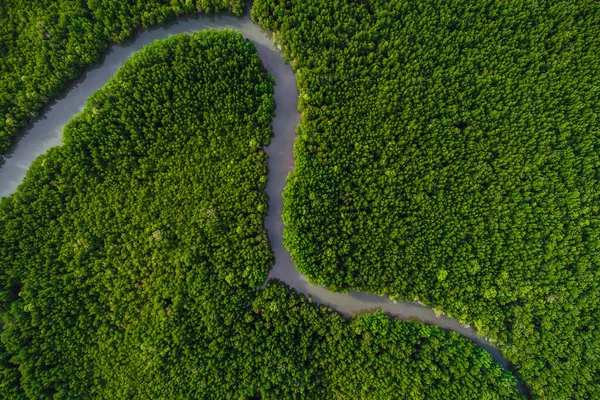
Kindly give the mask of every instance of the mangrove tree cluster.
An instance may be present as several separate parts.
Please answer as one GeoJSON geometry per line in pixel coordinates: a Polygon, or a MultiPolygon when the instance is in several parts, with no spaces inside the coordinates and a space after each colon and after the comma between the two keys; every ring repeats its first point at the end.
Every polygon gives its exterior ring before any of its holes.
{"type": "Polygon", "coordinates": [[[489,354],[461,336],[415,322],[407,323],[378,314],[361,316],[350,323],[330,309],[319,307],[276,281],[259,290],[274,260],[262,222],[268,207],[264,190],[268,168],[263,147],[269,143],[274,106],[272,78],[264,71],[253,45],[232,31],[206,31],[192,36],[180,35],[154,43],[134,55],[104,88],[90,98],[84,111],[65,126],[63,144],[37,159],[16,193],[0,201],[0,310],[3,325],[0,337],[0,392],[8,398],[100,398],[115,399],[146,398],[269,399],[304,398],[519,399],[515,378],[493,361],[489,354]]]}
{"type": "Polygon", "coordinates": [[[407,322],[387,317],[380,312],[360,315],[349,322],[337,313],[326,307],[316,305],[279,282],[271,282],[258,295],[245,318],[248,325],[241,339],[246,345],[243,354],[248,363],[246,368],[253,373],[259,399],[375,399],[379,400],[406,399],[523,399],[516,388],[516,380],[510,373],[494,362],[489,353],[454,332],[446,332],[435,326],[428,326],[416,321],[407,322]]]}
{"type": "Polygon", "coordinates": [[[63,146],[53,148],[35,161],[17,192],[0,202],[0,270],[3,323],[2,339],[12,364],[18,366],[22,390],[28,398],[176,398],[184,393],[199,394],[231,386],[237,377],[226,346],[236,321],[241,320],[253,293],[263,283],[274,260],[263,223],[267,207],[266,195],[267,157],[262,147],[269,143],[274,109],[272,77],[264,70],[254,46],[238,33],[207,31],[192,36],[180,35],[154,43],[136,53],[105,86],[88,100],[85,110],[64,127],[63,146]]]}
{"type": "Polygon", "coordinates": [[[165,22],[176,15],[197,12],[214,13],[225,9],[239,15],[245,8],[243,0],[132,0],[124,1],[102,0],[3,0],[0,4],[0,156],[5,152],[21,128],[37,114],[41,108],[64,89],[66,83],[78,76],[84,67],[96,62],[112,41],[120,41],[129,37],[136,28],[165,22]]]}
{"type": "Polygon", "coordinates": [[[600,397],[600,268],[599,134],[598,103],[600,96],[600,5],[594,1],[514,1],[298,0],[256,0],[252,10],[253,19],[274,33],[297,72],[302,116],[296,147],[296,166],[285,192],[285,242],[300,270],[313,282],[338,290],[358,289],[411,301],[419,300],[474,326],[500,343],[503,354],[514,362],[534,396],[553,399],[600,397]]]}

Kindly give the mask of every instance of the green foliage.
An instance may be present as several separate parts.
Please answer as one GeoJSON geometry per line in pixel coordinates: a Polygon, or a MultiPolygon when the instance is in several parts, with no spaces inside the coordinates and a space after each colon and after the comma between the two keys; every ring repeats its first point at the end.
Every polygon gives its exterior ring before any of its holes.
{"type": "Polygon", "coordinates": [[[253,326],[247,338],[245,357],[261,381],[260,398],[267,399],[298,398],[331,399],[512,399],[519,398],[514,377],[493,361],[490,354],[455,333],[451,333],[417,322],[406,322],[389,318],[381,313],[361,315],[349,322],[330,309],[312,304],[305,298],[277,283],[269,283],[254,302],[248,319],[253,326]]]}
{"type": "Polygon", "coordinates": [[[336,290],[358,289],[409,300],[419,300],[474,325],[500,343],[504,355],[516,365],[534,396],[553,399],[600,397],[600,302],[598,144],[599,124],[596,106],[600,97],[600,34],[600,7],[596,1],[525,1],[507,2],[372,0],[256,0],[251,16],[275,35],[297,71],[302,119],[296,146],[296,166],[285,192],[285,241],[297,265],[310,280],[336,290]]]}
{"type": "Polygon", "coordinates": [[[124,1],[102,0],[3,0],[0,4],[0,155],[5,152],[21,128],[37,114],[43,105],[61,92],[66,83],[75,78],[84,67],[96,62],[112,40],[120,41],[130,36],[135,28],[164,22],[175,15],[199,11],[211,13],[227,9],[240,16],[245,4],[242,0],[133,0],[124,1]]]}
{"type": "Polygon", "coordinates": [[[154,43],[134,55],[105,87],[89,99],[85,110],[64,128],[64,144],[37,159],[16,194],[2,200],[0,215],[0,257],[4,323],[2,336],[12,364],[19,365],[21,386],[29,398],[51,397],[110,398],[173,398],[196,393],[220,395],[237,380],[228,349],[233,324],[242,318],[254,292],[265,280],[273,259],[263,221],[268,204],[264,191],[268,160],[262,148],[269,143],[271,132],[273,79],[264,70],[253,45],[237,33],[206,31],[192,36],[182,35],[154,43]]]}
{"type": "Polygon", "coordinates": [[[317,306],[275,281],[259,292],[273,260],[263,222],[268,203],[263,192],[267,171],[266,156],[262,148],[269,143],[273,113],[273,79],[264,71],[253,45],[237,33],[206,31],[192,36],[182,35],[156,42],[136,53],[105,87],[90,98],[84,111],[65,126],[64,143],[37,159],[16,194],[0,200],[0,294],[4,327],[0,337],[0,370],[2,395],[12,398],[208,398],[212,399],[251,398],[277,399],[292,398],[437,399],[461,398],[517,399],[516,378],[493,362],[490,355],[465,339],[434,327],[390,319],[380,314],[362,316],[350,323],[330,309],[317,306]]]}
{"type": "Polygon", "coordinates": [[[2,394],[1,398],[12,399],[21,399],[25,398],[19,383],[20,376],[16,365],[12,364],[10,360],[10,356],[6,351],[5,347],[2,341],[0,339],[0,393],[2,394]]]}
{"type": "Polygon", "coordinates": [[[155,0],[151,1],[139,0],[120,1],[106,0],[87,0],[87,6],[91,12],[94,20],[104,29],[104,35],[112,40],[121,40],[130,36],[131,32],[139,26],[148,27],[155,24],[165,22],[174,16],[188,13],[201,12],[212,14],[227,10],[237,15],[241,15],[245,9],[244,0],[155,0]]]}

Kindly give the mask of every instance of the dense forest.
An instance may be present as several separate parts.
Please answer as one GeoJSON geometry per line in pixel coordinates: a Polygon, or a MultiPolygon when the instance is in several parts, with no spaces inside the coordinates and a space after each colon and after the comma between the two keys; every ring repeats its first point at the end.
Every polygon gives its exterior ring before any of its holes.
{"type": "Polygon", "coordinates": [[[235,321],[241,320],[251,297],[265,280],[274,260],[263,223],[267,207],[266,186],[267,160],[263,147],[269,143],[274,110],[273,79],[264,69],[254,46],[238,33],[207,31],[191,36],[183,35],[156,42],[136,53],[105,86],[88,100],[85,110],[70,121],[63,131],[63,144],[37,159],[16,193],[0,202],[0,276],[4,330],[1,337],[13,365],[19,365],[21,387],[28,398],[52,397],[63,398],[174,398],[190,390],[202,394],[206,386],[229,387],[226,380],[235,378],[227,349],[235,321]]]}
{"type": "Polygon", "coordinates": [[[504,355],[514,363],[535,397],[553,399],[600,399],[600,313],[599,124],[597,107],[600,96],[600,4],[595,1],[525,1],[507,2],[373,0],[255,0],[252,18],[273,32],[297,72],[302,120],[295,149],[296,166],[285,192],[285,241],[297,266],[311,281],[341,291],[356,289],[427,304],[473,326],[499,343],[504,355]]]}
{"type": "Polygon", "coordinates": [[[102,0],[0,0],[0,156],[6,151],[21,128],[36,115],[46,103],[60,93],[67,83],[78,75],[84,67],[98,60],[111,41],[121,41],[129,37],[136,28],[150,26],[157,23],[163,23],[176,15],[201,11],[211,13],[228,10],[238,15],[245,10],[244,0],[130,0],[124,1],[102,0]]]}
{"type": "Polygon", "coordinates": [[[453,332],[449,332],[417,322],[406,322],[388,317],[380,313],[360,315],[349,322],[340,315],[325,307],[316,305],[279,282],[270,282],[254,301],[246,320],[250,325],[242,338],[245,342],[244,358],[250,363],[246,367],[256,375],[259,398],[268,399],[306,398],[317,399],[440,399],[521,399],[516,389],[514,377],[494,362],[489,353],[453,332]]]}
{"type": "Polygon", "coordinates": [[[7,398],[155,398],[266,399],[304,398],[519,399],[515,378],[492,360],[489,354],[461,336],[419,323],[398,321],[381,314],[363,315],[350,322],[332,310],[318,306],[276,281],[259,290],[274,260],[262,222],[268,207],[264,190],[267,173],[266,156],[262,148],[269,143],[274,109],[272,78],[265,71],[252,44],[233,31],[205,31],[192,36],[180,35],[156,42],[135,54],[64,129],[63,145],[38,158],[15,194],[0,200],[0,307],[3,325],[0,344],[0,389],[7,398]]]}

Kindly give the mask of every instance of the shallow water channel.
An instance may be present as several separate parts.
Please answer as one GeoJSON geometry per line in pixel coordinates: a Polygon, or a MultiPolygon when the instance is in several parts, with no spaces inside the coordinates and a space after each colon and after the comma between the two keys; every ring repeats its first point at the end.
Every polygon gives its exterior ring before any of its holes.
{"type": "Polygon", "coordinates": [[[269,211],[265,224],[277,262],[268,277],[281,280],[302,294],[312,297],[313,301],[330,307],[347,316],[364,311],[379,309],[405,320],[414,319],[449,330],[454,331],[470,339],[491,353],[492,357],[506,368],[509,364],[500,351],[478,336],[473,328],[466,328],[456,320],[436,315],[432,309],[413,303],[391,301],[387,298],[361,292],[352,292],[348,294],[331,292],[323,287],[310,284],[303,275],[298,272],[282,242],[283,234],[282,210],[283,206],[282,194],[288,173],[294,168],[293,148],[295,137],[295,129],[301,118],[297,109],[298,95],[295,78],[291,68],[285,61],[268,33],[260,29],[248,16],[240,18],[230,16],[202,17],[195,18],[181,18],[169,25],[143,31],[125,44],[112,46],[100,62],[78,79],[62,97],[50,104],[15,144],[0,166],[0,198],[13,193],[34,159],[51,147],[61,145],[62,128],[73,116],[83,110],[86,99],[103,86],[133,53],[155,40],[181,33],[191,33],[206,29],[232,29],[240,32],[254,43],[266,68],[275,78],[276,116],[273,121],[274,137],[266,150],[269,157],[269,174],[266,192],[269,196],[269,211]]]}

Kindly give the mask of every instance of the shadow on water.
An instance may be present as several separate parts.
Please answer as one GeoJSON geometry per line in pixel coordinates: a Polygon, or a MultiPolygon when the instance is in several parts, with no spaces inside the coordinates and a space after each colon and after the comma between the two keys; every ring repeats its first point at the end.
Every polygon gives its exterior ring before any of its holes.
{"type": "MultiPolygon", "coordinates": [[[[185,16],[174,19],[162,26],[135,32],[131,38],[118,45],[112,45],[97,63],[79,78],[75,80],[54,100],[44,107],[39,116],[30,123],[4,159],[0,160],[0,197],[12,194],[23,178],[32,161],[51,147],[61,144],[62,128],[73,116],[82,111],[86,101],[96,90],[101,89],[135,51],[156,40],[176,34],[197,32],[208,28],[237,30],[254,43],[264,66],[275,78],[275,89],[276,115],[272,123],[274,135],[266,151],[269,157],[269,170],[266,192],[269,197],[269,210],[264,222],[276,261],[267,279],[278,279],[315,302],[331,308],[347,318],[367,311],[382,310],[388,315],[405,320],[416,320],[450,331],[454,331],[471,340],[490,353],[495,360],[518,376],[517,372],[501,354],[499,350],[484,339],[479,337],[473,328],[463,326],[457,320],[435,314],[432,309],[415,303],[396,302],[384,297],[362,292],[339,293],[330,291],[321,286],[311,284],[296,268],[283,243],[283,200],[282,195],[288,174],[294,169],[293,152],[296,128],[300,121],[300,114],[298,110],[298,92],[295,77],[290,65],[285,62],[272,39],[272,35],[251,22],[249,16],[241,17],[220,15],[216,16],[185,16]]],[[[527,389],[520,384],[521,391],[527,395],[527,389]]]]}

